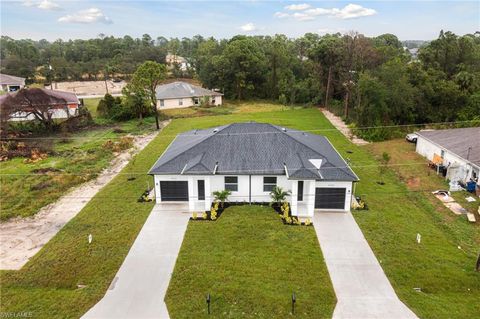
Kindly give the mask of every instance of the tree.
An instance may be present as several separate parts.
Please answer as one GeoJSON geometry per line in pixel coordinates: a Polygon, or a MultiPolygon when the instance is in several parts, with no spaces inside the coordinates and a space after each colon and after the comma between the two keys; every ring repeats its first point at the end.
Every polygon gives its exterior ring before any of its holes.
{"type": "Polygon", "coordinates": [[[59,106],[63,107],[66,113],[69,114],[68,103],[65,99],[54,96],[47,93],[49,91],[37,88],[28,89],[24,88],[14,94],[6,96],[2,104],[2,122],[6,121],[12,116],[19,113],[23,117],[27,117],[33,115],[35,119],[42,123],[47,130],[52,130],[54,125],[53,116],[55,109],[59,106]]]}
{"type": "Polygon", "coordinates": [[[220,190],[222,191],[217,191],[213,192],[214,197],[215,201],[219,201],[222,208],[224,207],[224,202],[228,200],[228,198],[231,194],[231,191],[229,190],[220,190]]]}
{"type": "Polygon", "coordinates": [[[160,129],[159,123],[158,112],[156,106],[156,89],[159,84],[165,79],[167,75],[166,66],[152,61],[146,61],[138,67],[133,76],[131,83],[131,91],[135,92],[141,96],[147,96],[150,101],[151,106],[155,115],[156,123],[157,130],[160,129]]]}
{"type": "Polygon", "coordinates": [[[124,97],[123,102],[124,106],[131,111],[131,113],[138,117],[141,122],[144,116],[148,115],[150,107],[149,106],[149,98],[145,94],[145,92],[141,91],[134,92],[131,85],[127,84],[128,85],[123,88],[122,93],[124,97]]]}
{"type": "Polygon", "coordinates": [[[284,191],[281,187],[275,186],[271,192],[270,191],[270,196],[272,200],[272,203],[281,203],[285,201],[287,196],[291,195],[290,194],[290,191],[284,191]]]}

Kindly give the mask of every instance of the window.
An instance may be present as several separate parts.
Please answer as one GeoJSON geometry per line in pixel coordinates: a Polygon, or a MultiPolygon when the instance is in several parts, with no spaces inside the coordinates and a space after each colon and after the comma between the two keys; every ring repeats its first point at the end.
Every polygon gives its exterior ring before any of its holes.
{"type": "Polygon", "coordinates": [[[303,195],[304,181],[298,181],[298,186],[297,201],[303,201],[303,195]]]}
{"type": "Polygon", "coordinates": [[[263,180],[264,185],[263,187],[263,191],[266,192],[271,192],[276,185],[277,181],[277,178],[275,177],[264,177],[263,180]]]}
{"type": "Polygon", "coordinates": [[[194,100],[194,104],[197,105],[201,104],[200,103],[200,99],[197,97],[196,97],[192,100],[194,100]]]}
{"type": "Polygon", "coordinates": [[[212,97],[211,100],[211,104],[214,105],[215,105],[216,101],[215,103],[215,97],[212,97]]]}
{"type": "Polygon", "coordinates": [[[178,100],[179,106],[183,106],[183,99],[180,99],[178,100]]]}
{"type": "Polygon", "coordinates": [[[164,107],[164,100],[160,100],[160,106],[163,107],[164,107]]]}
{"type": "Polygon", "coordinates": [[[441,157],[443,160],[445,153],[445,151],[443,150],[441,150],[441,157]]]}
{"type": "Polygon", "coordinates": [[[225,176],[225,189],[234,192],[238,191],[238,177],[236,176],[225,176]]]}
{"type": "Polygon", "coordinates": [[[204,180],[199,180],[197,181],[198,193],[198,200],[205,200],[205,184],[204,180]]]}

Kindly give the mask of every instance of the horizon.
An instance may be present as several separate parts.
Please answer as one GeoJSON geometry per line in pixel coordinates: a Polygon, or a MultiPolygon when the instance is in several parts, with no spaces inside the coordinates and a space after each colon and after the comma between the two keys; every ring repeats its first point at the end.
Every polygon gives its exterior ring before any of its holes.
{"type": "Polygon", "coordinates": [[[283,34],[290,38],[297,38],[307,33],[327,34],[357,32],[371,38],[386,33],[394,34],[402,41],[430,41],[437,38],[441,30],[450,31],[459,35],[475,33],[479,28],[478,18],[480,10],[480,3],[475,1],[262,1],[258,0],[242,1],[165,1],[161,0],[149,1],[102,1],[10,0],[1,2],[1,35],[16,39],[46,40],[53,41],[60,39],[66,41],[71,40],[96,38],[101,34],[118,38],[128,35],[134,38],[141,38],[143,34],[150,34],[154,38],[161,36],[168,38],[190,38],[196,35],[200,35],[206,38],[227,39],[237,35],[268,36],[283,34]]]}

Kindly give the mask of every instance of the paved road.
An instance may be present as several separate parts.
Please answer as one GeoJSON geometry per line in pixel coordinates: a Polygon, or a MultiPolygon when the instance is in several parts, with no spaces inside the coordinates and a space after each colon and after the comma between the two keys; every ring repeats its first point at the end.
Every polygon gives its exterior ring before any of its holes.
{"type": "Polygon", "coordinates": [[[356,319],[377,318],[402,319],[417,318],[414,313],[405,306],[398,298],[351,213],[340,213],[316,212],[314,218],[314,225],[327,266],[338,301],[333,315],[333,319],[348,318],[356,319]]]}
{"type": "Polygon", "coordinates": [[[175,204],[171,207],[156,205],[155,206],[135,241],[105,296],[81,318],[133,318],[138,319],[147,318],[164,319],[169,317],[164,299],[168,286],[187,226],[189,215],[176,210],[175,204]]]}

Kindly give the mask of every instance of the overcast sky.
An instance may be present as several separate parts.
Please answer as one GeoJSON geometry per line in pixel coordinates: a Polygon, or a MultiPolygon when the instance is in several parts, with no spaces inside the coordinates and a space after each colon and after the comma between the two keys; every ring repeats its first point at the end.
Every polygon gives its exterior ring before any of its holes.
{"type": "Polygon", "coordinates": [[[397,1],[386,0],[380,1],[266,1],[256,0],[234,1],[130,1],[116,0],[92,1],[88,0],[77,1],[39,0],[16,1],[1,0],[1,34],[16,38],[46,39],[95,38],[101,33],[116,36],[132,35],[134,38],[148,32],[154,39],[158,36],[173,37],[189,37],[199,34],[205,37],[229,38],[237,34],[262,35],[285,34],[290,37],[298,37],[307,32],[323,33],[342,32],[354,30],[369,36],[374,36],[385,33],[393,33],[403,40],[411,39],[428,40],[436,38],[441,29],[453,31],[458,34],[472,33],[480,30],[480,1],[415,1],[411,0],[397,1]]]}

